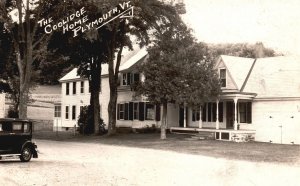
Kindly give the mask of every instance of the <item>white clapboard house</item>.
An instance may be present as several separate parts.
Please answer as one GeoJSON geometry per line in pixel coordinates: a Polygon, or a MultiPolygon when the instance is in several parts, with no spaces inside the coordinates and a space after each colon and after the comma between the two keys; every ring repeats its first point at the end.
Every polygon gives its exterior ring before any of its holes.
{"type": "MultiPolygon", "coordinates": [[[[282,56],[256,59],[221,55],[216,63],[216,70],[218,70],[222,87],[222,92],[218,100],[214,100],[202,106],[197,112],[189,108],[181,108],[177,105],[173,104],[168,104],[168,113],[167,120],[169,129],[174,132],[208,132],[213,133],[215,138],[221,140],[233,140],[241,138],[253,138],[257,141],[292,144],[300,144],[300,62],[299,58],[282,56]]],[[[148,103],[146,97],[139,97],[135,96],[135,92],[131,90],[131,84],[135,81],[142,81],[144,77],[136,71],[136,65],[148,59],[146,50],[140,50],[122,62],[120,69],[120,84],[118,89],[117,122],[117,127],[122,127],[141,128],[154,125],[160,127],[162,109],[158,106],[152,105],[148,103]]],[[[76,69],[73,70],[60,79],[62,87],[62,98],[61,102],[55,105],[54,128],[63,129],[74,126],[78,117],[81,106],[88,105],[89,101],[88,81],[77,76],[76,69]]],[[[101,116],[106,124],[108,122],[108,114],[107,109],[109,97],[109,87],[107,71],[107,66],[104,65],[102,69],[102,79],[100,99],[101,111],[101,116]]]]}

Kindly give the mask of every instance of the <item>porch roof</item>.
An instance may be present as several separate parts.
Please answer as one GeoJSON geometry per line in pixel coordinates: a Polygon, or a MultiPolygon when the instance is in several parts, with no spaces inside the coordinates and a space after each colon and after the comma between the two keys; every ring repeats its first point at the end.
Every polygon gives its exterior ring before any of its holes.
{"type": "Polygon", "coordinates": [[[222,94],[221,92],[220,98],[221,100],[228,99],[236,99],[234,98],[241,99],[245,99],[250,100],[254,99],[257,95],[256,93],[240,92],[223,92],[222,94]]]}

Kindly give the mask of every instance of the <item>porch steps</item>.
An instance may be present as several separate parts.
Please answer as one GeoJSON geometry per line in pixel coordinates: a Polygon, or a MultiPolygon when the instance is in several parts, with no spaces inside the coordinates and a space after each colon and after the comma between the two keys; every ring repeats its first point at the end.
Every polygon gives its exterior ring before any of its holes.
{"type": "Polygon", "coordinates": [[[190,139],[195,140],[200,140],[215,139],[215,134],[214,132],[206,131],[198,131],[194,130],[190,131],[184,130],[186,131],[180,130],[173,130],[170,132],[176,134],[180,134],[189,135],[190,137],[190,139]]]}

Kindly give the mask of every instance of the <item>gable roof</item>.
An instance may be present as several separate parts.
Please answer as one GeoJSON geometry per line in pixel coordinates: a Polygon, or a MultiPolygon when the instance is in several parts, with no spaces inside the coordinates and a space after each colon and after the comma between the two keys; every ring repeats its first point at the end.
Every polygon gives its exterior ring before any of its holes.
{"type": "MultiPolygon", "coordinates": [[[[123,56],[122,57],[121,64],[119,70],[120,72],[125,71],[129,69],[146,57],[147,53],[146,49],[144,48],[142,48],[142,49],[130,51],[125,51],[123,56]]],[[[80,80],[82,79],[77,73],[78,68],[75,68],[73,69],[59,80],[61,82],[75,80],[80,80]]],[[[101,75],[103,76],[108,75],[108,64],[102,64],[102,70],[101,75]]]]}
{"type": "Polygon", "coordinates": [[[254,66],[250,76],[244,90],[246,92],[254,92],[258,94],[257,98],[262,97],[300,97],[300,58],[293,56],[280,56],[278,57],[258,58],[254,66]]]}
{"type": "Polygon", "coordinates": [[[245,82],[248,75],[253,64],[255,60],[256,59],[251,58],[235,57],[236,56],[221,55],[221,57],[220,57],[229,73],[232,79],[235,84],[237,89],[240,90],[245,82]]]}

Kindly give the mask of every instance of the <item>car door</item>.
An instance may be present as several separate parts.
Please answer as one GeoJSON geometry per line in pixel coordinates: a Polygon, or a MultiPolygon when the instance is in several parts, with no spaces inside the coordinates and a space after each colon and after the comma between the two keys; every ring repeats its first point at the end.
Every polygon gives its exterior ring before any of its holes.
{"type": "Polygon", "coordinates": [[[12,149],[12,143],[11,139],[13,138],[12,131],[12,127],[11,123],[7,122],[3,122],[1,123],[0,134],[0,153],[9,153],[12,149]]]}

